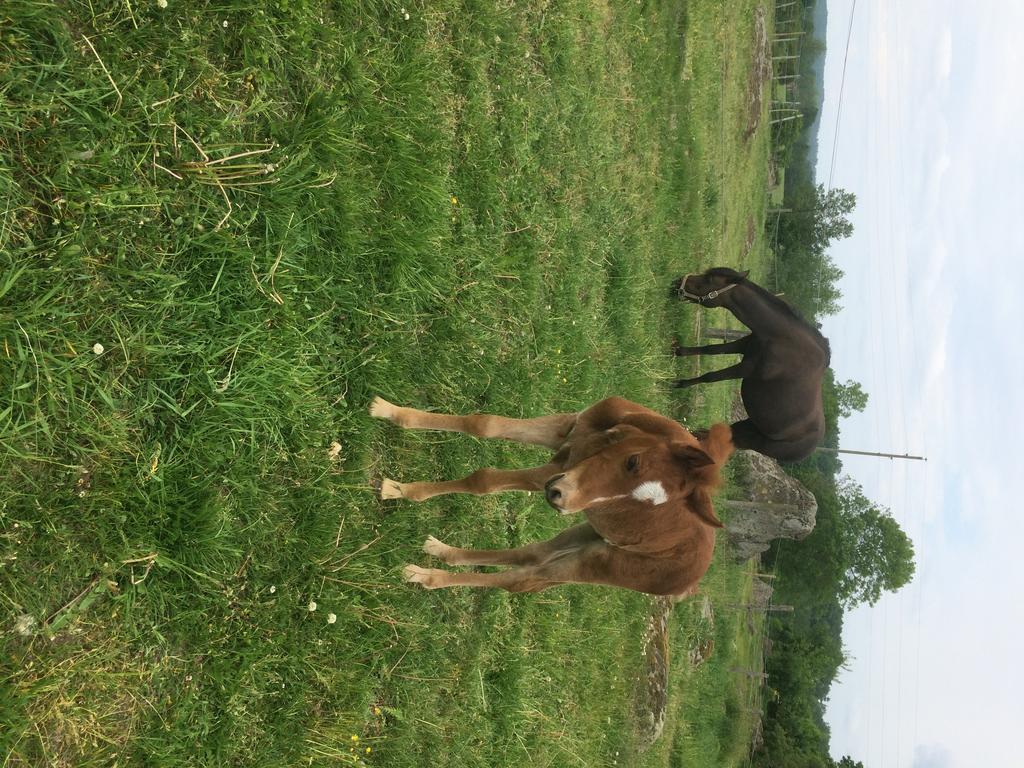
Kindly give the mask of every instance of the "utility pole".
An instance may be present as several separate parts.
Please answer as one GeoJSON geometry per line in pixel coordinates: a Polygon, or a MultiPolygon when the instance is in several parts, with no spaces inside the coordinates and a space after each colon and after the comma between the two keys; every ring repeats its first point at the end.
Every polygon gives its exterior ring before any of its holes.
{"type": "Polygon", "coordinates": [[[890,459],[901,459],[927,461],[926,457],[904,454],[896,454],[880,452],[872,452],[847,449],[842,449],[819,446],[816,450],[836,454],[849,454],[889,458],[890,459]]]}
{"type": "Polygon", "coordinates": [[[777,118],[773,118],[770,122],[771,125],[775,125],[791,121],[802,116],[798,113],[794,114],[790,114],[789,116],[777,118]]]}
{"type": "Polygon", "coordinates": [[[768,674],[764,672],[758,672],[735,667],[730,670],[733,674],[738,674],[743,675],[751,679],[760,679],[763,681],[768,679],[768,674]]]}

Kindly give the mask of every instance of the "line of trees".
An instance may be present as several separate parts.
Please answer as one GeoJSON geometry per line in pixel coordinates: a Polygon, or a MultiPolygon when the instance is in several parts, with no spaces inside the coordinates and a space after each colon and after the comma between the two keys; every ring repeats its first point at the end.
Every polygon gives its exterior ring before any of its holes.
{"type": "MultiPolygon", "coordinates": [[[[842,474],[842,460],[834,453],[820,452],[786,469],[813,493],[819,506],[815,529],[803,542],[782,542],[764,557],[766,567],[775,569],[775,600],[797,607],[792,614],[769,616],[770,649],[766,649],[767,692],[762,732],[764,745],[752,755],[752,764],[761,768],[864,768],[849,756],[835,762],[829,754],[830,732],[823,718],[830,688],[845,660],[841,639],[843,612],[861,604],[874,604],[884,591],[895,591],[910,581],[914,572],[914,546],[888,511],[871,502],[857,483],[842,474]]],[[[837,284],[843,273],[828,256],[828,245],[853,233],[849,217],[857,201],[854,195],[842,189],[829,190],[816,182],[810,137],[803,127],[812,125],[821,103],[815,75],[824,46],[814,42],[804,45],[796,97],[802,104],[803,118],[777,127],[773,135],[775,161],[786,166],[786,184],[782,207],[765,225],[776,233],[774,287],[812,322],[841,310],[841,295],[837,284]]],[[[839,419],[866,408],[869,396],[856,381],[837,382],[829,370],[823,388],[827,430],[825,446],[838,447],[839,419]]],[[[803,22],[807,40],[812,41],[815,0],[803,0],[803,22]]]]}
{"type": "MultiPolygon", "coordinates": [[[[816,185],[802,173],[792,173],[787,169],[785,205],[776,215],[776,279],[780,287],[786,286],[786,297],[809,316],[819,317],[836,314],[840,309],[840,294],[837,284],[843,274],[827,253],[831,242],[851,236],[853,227],[848,218],[856,203],[855,195],[842,189],[825,190],[824,185],[816,185]]],[[[799,157],[809,164],[805,153],[797,153],[799,157]]]]}
{"type": "MultiPolygon", "coordinates": [[[[764,557],[766,568],[775,570],[775,600],[796,606],[795,612],[781,616],[772,614],[769,623],[770,648],[766,649],[767,691],[762,746],[753,756],[753,765],[768,768],[864,768],[849,758],[835,763],[829,755],[830,732],[823,716],[831,685],[846,662],[841,640],[843,612],[861,604],[874,605],[885,591],[895,591],[910,581],[914,572],[914,545],[888,511],[870,501],[856,482],[841,474],[841,462],[835,455],[821,453],[786,469],[814,494],[818,507],[815,529],[803,542],[782,542],[764,557]]],[[[856,383],[837,384],[830,380],[825,387],[829,442],[836,442],[839,415],[863,408],[868,398],[856,383]]]]}

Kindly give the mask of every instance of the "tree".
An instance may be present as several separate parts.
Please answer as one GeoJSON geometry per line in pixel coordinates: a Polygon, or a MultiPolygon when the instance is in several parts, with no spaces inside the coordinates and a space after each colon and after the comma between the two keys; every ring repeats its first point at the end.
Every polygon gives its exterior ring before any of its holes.
{"type": "Polygon", "coordinates": [[[868,401],[868,394],[862,390],[861,383],[848,379],[844,384],[834,383],[835,393],[838,407],[839,415],[844,418],[851,416],[854,411],[861,412],[865,409],[868,401]]]}
{"type": "Polygon", "coordinates": [[[814,318],[834,314],[839,311],[841,297],[837,284],[843,273],[829,256],[827,250],[831,242],[851,235],[854,227],[847,217],[855,206],[856,196],[841,189],[826,191],[823,185],[815,186],[809,178],[800,178],[791,183],[787,175],[786,209],[779,213],[776,249],[778,254],[776,282],[785,291],[787,299],[809,317],[814,318]]]}
{"type": "Polygon", "coordinates": [[[861,488],[849,478],[845,478],[837,485],[841,508],[839,530],[841,555],[845,569],[839,587],[839,601],[848,609],[862,603],[875,604],[883,591],[895,591],[910,581],[915,570],[913,543],[887,511],[881,510],[865,497],[861,488]]]}
{"type": "Polygon", "coordinates": [[[808,183],[796,188],[788,202],[791,210],[783,215],[779,227],[779,241],[789,248],[797,246],[807,249],[813,256],[822,256],[832,241],[848,237],[853,233],[853,226],[848,217],[856,205],[856,195],[839,188],[828,190],[821,184],[815,186],[808,183]]]}
{"type": "Polygon", "coordinates": [[[816,192],[817,199],[815,228],[816,240],[823,243],[825,247],[834,240],[849,237],[853,231],[852,223],[847,218],[856,205],[856,195],[839,188],[826,191],[823,185],[818,185],[816,192]]]}
{"type": "Polygon", "coordinates": [[[863,762],[855,761],[849,756],[845,756],[835,764],[836,768],[864,768],[863,762]]]}

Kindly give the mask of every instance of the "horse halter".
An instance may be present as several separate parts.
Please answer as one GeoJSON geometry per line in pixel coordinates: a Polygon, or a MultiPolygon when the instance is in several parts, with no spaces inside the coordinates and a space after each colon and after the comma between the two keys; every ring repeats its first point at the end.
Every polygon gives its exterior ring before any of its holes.
{"type": "Polygon", "coordinates": [[[720,295],[736,287],[739,282],[729,284],[721,289],[713,290],[702,296],[691,293],[686,290],[685,286],[687,279],[695,274],[690,272],[684,276],[679,285],[679,291],[684,297],[702,305],[706,301],[712,300],[716,298],[720,295]]]}

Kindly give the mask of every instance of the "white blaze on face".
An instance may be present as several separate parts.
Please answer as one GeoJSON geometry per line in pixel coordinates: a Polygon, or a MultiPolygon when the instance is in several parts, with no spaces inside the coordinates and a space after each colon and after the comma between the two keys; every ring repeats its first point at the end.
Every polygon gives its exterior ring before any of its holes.
{"type": "Polygon", "coordinates": [[[664,487],[660,481],[646,481],[633,490],[632,497],[639,501],[647,501],[656,506],[665,503],[668,497],[664,487]]]}
{"type": "Polygon", "coordinates": [[[620,499],[625,498],[629,494],[621,494],[616,496],[606,497],[597,497],[593,499],[589,502],[589,505],[592,505],[620,499]]]}

